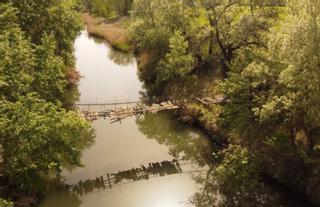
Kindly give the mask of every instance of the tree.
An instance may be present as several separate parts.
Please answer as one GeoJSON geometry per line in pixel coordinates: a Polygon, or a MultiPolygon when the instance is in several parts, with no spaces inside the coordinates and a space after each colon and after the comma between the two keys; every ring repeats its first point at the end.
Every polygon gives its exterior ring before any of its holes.
{"type": "Polygon", "coordinates": [[[103,17],[108,18],[112,15],[112,7],[111,0],[93,0],[91,3],[91,10],[93,13],[103,17]]]}
{"type": "MultiPolygon", "coordinates": [[[[143,0],[135,0],[132,11],[131,10],[132,18],[129,30],[131,36],[136,47],[136,51],[148,54],[148,58],[142,59],[142,61],[139,60],[139,66],[141,69],[139,75],[141,79],[145,81],[148,86],[148,93],[157,93],[161,92],[163,80],[168,79],[168,69],[161,70],[164,68],[160,64],[161,60],[165,58],[166,54],[170,52],[170,38],[172,38],[177,30],[180,30],[187,42],[189,42],[188,31],[191,27],[192,22],[190,18],[193,14],[183,1],[143,0]],[[157,72],[162,71],[161,77],[157,72]]],[[[181,55],[186,55],[186,53],[182,53],[181,55]]]]}
{"type": "Polygon", "coordinates": [[[91,6],[90,10],[94,13],[100,16],[102,16],[108,18],[115,14],[119,16],[124,16],[129,15],[129,11],[131,10],[133,2],[133,0],[94,0],[91,2],[91,6]]]}
{"type": "Polygon", "coordinates": [[[15,21],[17,16],[15,16],[16,10],[8,4],[0,3],[0,9],[1,13],[0,18],[0,59],[1,57],[0,66],[0,99],[15,100],[21,95],[25,94],[29,92],[31,88],[31,84],[33,80],[32,73],[34,69],[35,62],[34,57],[32,50],[32,46],[30,42],[24,38],[24,34],[18,27],[15,21]]]}
{"type": "Polygon", "coordinates": [[[133,0],[112,0],[112,2],[114,6],[115,9],[119,15],[128,15],[133,3],[133,0]]]}
{"type": "Polygon", "coordinates": [[[132,11],[132,15],[133,19],[131,26],[131,34],[133,38],[137,44],[138,49],[142,51],[148,51],[157,52],[161,56],[167,52],[169,48],[169,39],[173,34],[177,30],[181,30],[183,33],[187,31],[190,24],[189,14],[187,13],[184,5],[182,1],[140,0],[136,0],[134,4],[132,11]]]}
{"type": "Polygon", "coordinates": [[[56,43],[56,47],[55,54],[62,57],[65,64],[69,68],[74,66],[73,45],[74,40],[78,36],[83,25],[82,24],[79,13],[78,13],[71,8],[67,8],[62,5],[64,4],[59,4],[55,6],[47,9],[49,17],[46,21],[46,27],[41,29],[42,33],[41,39],[45,34],[53,34],[55,38],[56,43]]]}
{"type": "Polygon", "coordinates": [[[80,161],[81,149],[92,143],[92,137],[93,133],[88,122],[80,117],[74,112],[67,112],[59,107],[42,99],[39,99],[37,95],[33,94],[29,94],[26,96],[21,96],[17,102],[2,101],[0,105],[0,142],[3,147],[4,154],[3,154],[5,169],[5,174],[8,178],[10,184],[20,190],[31,193],[42,193],[46,191],[45,184],[48,180],[58,178],[63,163],[68,163],[72,165],[80,166],[80,161]]]}
{"type": "Polygon", "coordinates": [[[67,83],[65,79],[64,71],[65,66],[63,63],[63,59],[55,55],[56,43],[53,35],[47,36],[49,35],[44,35],[41,45],[37,46],[35,53],[36,63],[35,69],[34,80],[32,84],[34,92],[35,90],[44,100],[55,102],[61,99],[66,89],[67,83]]]}
{"type": "Polygon", "coordinates": [[[256,113],[263,121],[271,118],[278,119],[283,119],[292,132],[293,136],[301,135],[308,140],[309,151],[313,150],[314,145],[311,131],[315,128],[319,127],[320,88],[320,31],[319,27],[320,21],[320,2],[316,1],[296,1],[294,0],[289,2],[288,6],[289,10],[289,14],[283,24],[280,31],[272,37],[270,47],[274,55],[272,56],[278,63],[279,67],[277,77],[277,84],[272,86],[271,90],[271,94],[267,101],[263,104],[261,108],[255,109],[256,113]]]}
{"type": "Polygon", "coordinates": [[[64,1],[56,0],[34,0],[30,1],[22,0],[24,1],[16,0],[6,0],[6,2],[10,2],[18,10],[17,17],[18,15],[19,24],[24,32],[25,31],[27,35],[31,37],[32,42],[36,44],[41,44],[41,41],[44,34],[54,34],[57,46],[56,49],[55,54],[63,57],[64,61],[66,65],[72,67],[74,63],[72,54],[73,50],[73,41],[79,33],[79,32],[82,27],[79,14],[72,8],[64,5],[64,1]]]}
{"type": "Polygon", "coordinates": [[[269,36],[268,51],[260,52],[256,50],[257,54],[243,69],[233,72],[230,76],[222,85],[223,92],[229,97],[230,102],[226,104],[222,120],[225,120],[231,128],[238,128],[241,132],[253,130],[252,136],[261,138],[271,134],[275,131],[284,131],[291,140],[289,144],[299,151],[312,152],[314,147],[314,139],[319,126],[320,80],[319,70],[320,60],[319,56],[320,52],[319,13],[320,3],[316,1],[291,1],[288,5],[288,14],[279,27],[275,27],[272,34],[269,36]],[[304,140],[308,147],[298,146],[296,140],[304,140]],[[235,122],[241,118],[239,122],[235,122]]]}
{"type": "Polygon", "coordinates": [[[266,39],[264,34],[268,31],[271,25],[271,20],[278,16],[275,7],[265,7],[259,3],[255,3],[250,6],[248,5],[243,5],[241,0],[213,0],[208,1],[203,1],[203,5],[206,11],[209,22],[208,27],[204,29],[207,30],[207,34],[204,38],[209,41],[209,55],[212,55],[219,61],[222,68],[223,76],[225,79],[229,71],[230,71],[232,62],[236,57],[238,51],[243,52],[245,48],[250,50],[256,47],[266,47],[266,39]]]}
{"type": "Polygon", "coordinates": [[[157,82],[159,83],[174,79],[175,78],[182,77],[188,74],[193,70],[194,66],[194,59],[192,55],[188,53],[188,49],[189,45],[188,43],[182,34],[181,30],[177,30],[169,40],[169,51],[165,56],[159,63],[157,67],[158,74],[157,78],[157,82]]]}

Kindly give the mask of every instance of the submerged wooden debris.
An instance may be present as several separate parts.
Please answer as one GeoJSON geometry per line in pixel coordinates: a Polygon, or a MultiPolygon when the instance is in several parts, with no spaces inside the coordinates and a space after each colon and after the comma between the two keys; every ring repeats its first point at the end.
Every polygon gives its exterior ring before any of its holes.
{"type": "Polygon", "coordinates": [[[151,177],[160,176],[170,175],[174,174],[183,173],[179,163],[175,158],[171,161],[166,161],[150,163],[149,162],[147,166],[143,165],[138,166],[140,167],[129,169],[131,170],[120,171],[116,173],[107,173],[105,177],[101,176],[94,179],[82,181],[75,185],[67,185],[66,188],[67,189],[74,193],[81,195],[91,192],[95,190],[110,188],[121,184],[127,182],[132,182],[142,180],[147,180],[151,177]]]}

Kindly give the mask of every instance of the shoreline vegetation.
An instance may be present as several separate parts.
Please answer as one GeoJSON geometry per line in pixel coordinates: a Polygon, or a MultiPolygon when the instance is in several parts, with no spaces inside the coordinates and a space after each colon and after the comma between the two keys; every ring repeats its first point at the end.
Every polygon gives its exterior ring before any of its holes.
{"type": "Polygon", "coordinates": [[[128,18],[130,17],[119,17],[112,20],[108,20],[102,17],[97,17],[87,12],[81,14],[82,19],[86,25],[87,26],[87,30],[90,35],[103,39],[106,41],[115,49],[128,53],[133,51],[133,47],[134,46],[130,45],[128,37],[126,28],[128,24],[128,18]]]}

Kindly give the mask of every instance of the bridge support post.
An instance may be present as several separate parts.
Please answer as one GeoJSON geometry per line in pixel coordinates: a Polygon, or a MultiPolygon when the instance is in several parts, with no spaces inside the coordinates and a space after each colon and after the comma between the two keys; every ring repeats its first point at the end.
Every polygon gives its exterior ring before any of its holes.
{"type": "Polygon", "coordinates": [[[112,190],[112,186],[110,176],[108,172],[107,177],[110,190],[111,188],[112,190]]]}

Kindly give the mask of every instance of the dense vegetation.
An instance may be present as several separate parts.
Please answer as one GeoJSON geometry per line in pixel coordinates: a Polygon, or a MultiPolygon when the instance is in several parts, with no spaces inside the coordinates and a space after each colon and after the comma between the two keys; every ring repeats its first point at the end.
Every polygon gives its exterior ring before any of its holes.
{"type": "Polygon", "coordinates": [[[85,8],[89,9],[91,12],[97,15],[108,18],[112,18],[125,15],[128,15],[133,3],[133,0],[83,0],[85,8]]]}
{"type": "MultiPolygon", "coordinates": [[[[92,130],[86,121],[66,109],[73,104],[77,77],[73,67],[72,43],[81,28],[76,8],[81,8],[74,2],[80,2],[93,13],[108,18],[130,15],[129,34],[139,60],[140,78],[144,81],[149,95],[180,100],[183,106],[182,120],[200,125],[209,133],[214,134],[214,153],[210,158],[212,166],[205,180],[199,180],[203,185],[203,189],[192,197],[192,203],[197,206],[266,206],[266,197],[256,191],[262,189],[263,180],[268,179],[282,185],[303,196],[316,205],[320,205],[319,147],[320,125],[319,114],[320,106],[320,2],[316,0],[184,0],[180,1],[162,0],[91,0],[67,1],[53,0],[45,1],[37,0],[31,1],[5,0],[0,2],[0,143],[4,160],[4,175],[1,179],[1,197],[15,200],[22,195],[38,195],[45,192],[58,178],[63,164],[80,165],[79,157],[82,149],[91,143],[92,130]],[[219,94],[225,97],[226,102],[212,106],[205,106],[195,101],[195,97],[213,97],[219,94]],[[223,195],[219,201],[215,196],[217,191],[223,195]]],[[[0,205],[11,206],[11,202],[0,199],[0,205]]],[[[149,122],[150,117],[145,116],[143,121],[149,122]]],[[[147,134],[149,129],[142,129],[147,134]]]]}
{"type": "MultiPolygon", "coordinates": [[[[0,135],[1,156],[4,162],[0,164],[3,170],[0,185],[0,197],[19,202],[20,197],[31,197],[35,198],[45,193],[55,181],[58,181],[63,164],[80,165],[80,155],[83,148],[92,142],[92,128],[84,119],[78,117],[76,113],[64,109],[73,102],[65,97],[75,99],[71,95],[76,88],[77,74],[73,68],[74,64],[73,51],[73,42],[82,27],[79,16],[75,10],[72,3],[58,0],[38,1],[7,0],[0,3],[0,135]]],[[[10,202],[0,199],[0,206],[11,206],[10,202]]]]}
{"type": "Polygon", "coordinates": [[[160,0],[135,0],[131,13],[131,25],[129,31],[135,45],[139,61],[140,76],[145,82],[150,95],[159,95],[182,100],[187,111],[197,123],[213,133],[218,133],[226,138],[231,145],[225,149],[215,153],[214,157],[216,161],[202,193],[194,197],[194,203],[198,206],[208,206],[210,202],[208,196],[213,195],[212,191],[219,188],[220,192],[234,192],[235,198],[221,205],[237,206],[243,204],[240,200],[253,195],[244,190],[252,188],[259,189],[258,181],[266,177],[290,187],[294,191],[306,196],[312,202],[319,205],[320,183],[318,172],[320,165],[319,149],[320,75],[319,71],[320,59],[320,28],[320,2],[316,0],[263,1],[215,0],[164,1],[160,0]],[[212,107],[206,107],[194,101],[195,94],[213,97],[218,94],[223,94],[226,98],[226,103],[212,107]]]}

